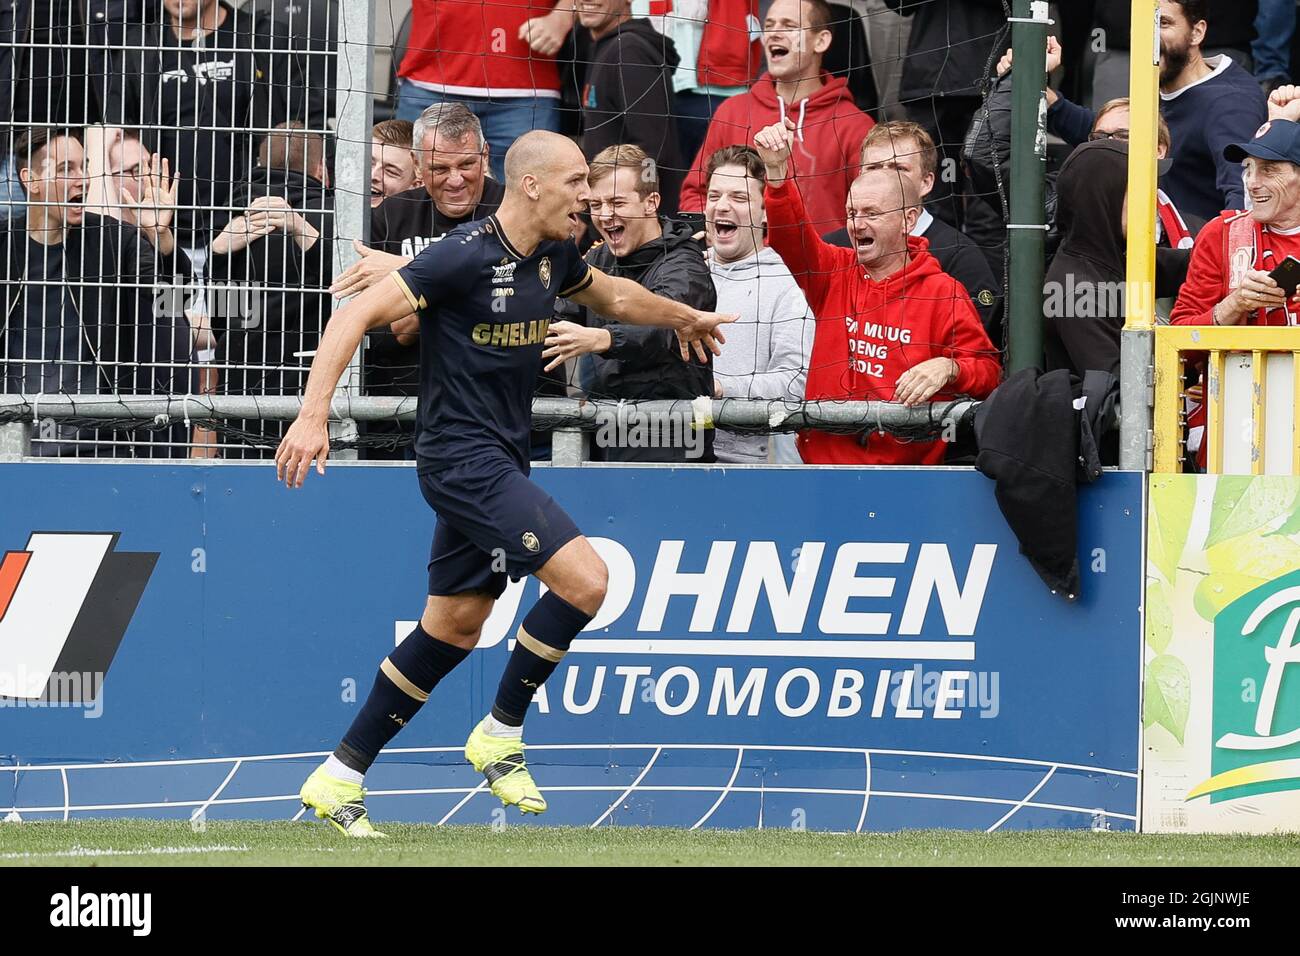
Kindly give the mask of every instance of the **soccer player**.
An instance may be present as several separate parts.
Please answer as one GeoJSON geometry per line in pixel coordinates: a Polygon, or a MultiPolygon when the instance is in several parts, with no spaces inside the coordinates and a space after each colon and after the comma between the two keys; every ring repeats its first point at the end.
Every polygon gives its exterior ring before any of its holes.
{"type": "Polygon", "coordinates": [[[519,138],[506,154],[506,195],[496,215],[457,227],[385,281],[372,285],[331,319],[312,364],[301,411],[277,451],[277,479],[300,488],[314,462],[322,475],[329,448],[327,417],[334,387],[366,331],[417,312],[421,326],[421,383],[415,442],[421,491],[438,516],[433,540],[426,607],[417,628],[381,663],[372,691],[333,755],[311,774],[301,790],[301,802],[348,837],[378,836],[364,809],[363,776],[383,747],[411,720],[439,681],[468,656],[508,578],[534,575],[548,588],[521,624],[491,712],[477,725],[466,743],[465,754],[503,803],[541,814],[547,805],[524,762],[521,725],[534,694],[556,667],[577,634],[592,620],[606,596],[607,567],[558,504],[528,478],[531,402],[555,299],[560,295],[620,322],[674,327],[684,359],[691,347],[701,360],[724,340],[717,327],[735,317],[706,313],[654,295],[632,281],[605,275],[586,264],[572,238],[588,201],[587,164],[575,144],[555,133],[534,130],[519,138]]]}

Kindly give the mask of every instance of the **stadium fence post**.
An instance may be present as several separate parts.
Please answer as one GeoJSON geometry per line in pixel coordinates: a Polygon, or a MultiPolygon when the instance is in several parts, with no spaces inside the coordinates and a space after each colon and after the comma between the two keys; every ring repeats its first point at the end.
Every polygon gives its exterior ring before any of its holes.
{"type": "Polygon", "coordinates": [[[1009,246],[1010,258],[1009,283],[1008,373],[1042,365],[1042,327],[1045,242],[1046,108],[1046,44],[1050,22],[1047,0],[1014,0],[1012,23],[1012,45],[1015,67],[1013,78],[1009,246]]]}
{"type": "MultiPolygon", "coordinates": [[[[374,4],[367,2],[346,2],[338,5],[339,16],[336,79],[335,157],[334,230],[333,275],[339,275],[359,258],[353,246],[354,238],[369,243],[369,193],[373,99],[369,88],[373,71],[374,27],[374,4]]],[[[362,385],[362,343],[352,358],[339,384],[336,396],[341,399],[360,396],[362,385]]],[[[331,437],[347,441],[355,440],[357,433],[356,421],[348,419],[331,425],[331,437]]],[[[332,453],[335,458],[346,460],[358,458],[355,448],[332,453]]],[[[343,304],[335,300],[334,311],[343,304]]]]}
{"type": "Polygon", "coordinates": [[[30,422],[24,421],[14,421],[0,424],[0,461],[16,461],[31,454],[31,441],[32,427],[30,422]]]}
{"type": "Polygon", "coordinates": [[[587,460],[586,449],[587,436],[581,429],[556,429],[552,431],[552,464],[559,466],[580,466],[587,460]]]}
{"type": "Polygon", "coordinates": [[[1159,0],[1134,0],[1131,6],[1130,135],[1128,155],[1128,221],[1125,296],[1125,325],[1121,334],[1120,467],[1129,470],[1149,471],[1152,446],[1152,408],[1154,401],[1153,342],[1155,319],[1155,245],[1159,60],[1159,0]]]}

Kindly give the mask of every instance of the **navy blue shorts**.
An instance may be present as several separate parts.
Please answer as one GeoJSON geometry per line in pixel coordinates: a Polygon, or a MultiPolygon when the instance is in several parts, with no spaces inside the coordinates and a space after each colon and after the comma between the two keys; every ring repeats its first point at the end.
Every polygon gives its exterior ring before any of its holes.
{"type": "Polygon", "coordinates": [[[452,595],[468,591],[484,591],[497,598],[505,589],[508,578],[519,579],[539,570],[560,548],[581,533],[569,516],[551,497],[510,462],[495,460],[461,464],[437,472],[419,475],[422,494],[438,516],[433,539],[429,567],[429,595],[452,595]]]}

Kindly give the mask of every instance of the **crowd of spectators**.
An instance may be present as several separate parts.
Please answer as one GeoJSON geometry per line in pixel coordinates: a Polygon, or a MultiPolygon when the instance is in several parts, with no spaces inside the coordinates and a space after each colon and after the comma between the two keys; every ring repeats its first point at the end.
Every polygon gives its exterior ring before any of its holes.
{"type": "MultiPolygon", "coordinates": [[[[990,393],[1001,380],[1012,86],[1017,76],[1003,0],[495,0],[425,0],[412,5],[389,116],[372,129],[368,235],[354,237],[355,264],[335,270],[335,189],[366,195],[366,183],[335,182],[332,159],[334,2],[271,3],[210,0],[15,3],[0,13],[0,127],[11,132],[3,175],[8,207],[0,365],[6,394],[297,394],[331,308],[428,250],[455,226],[491,215],[501,201],[505,150],[525,130],[549,129],[575,136],[590,163],[591,208],[579,240],[591,264],[694,306],[738,314],[720,357],[683,361],[668,332],[624,326],[564,302],[552,318],[539,394],[616,399],[888,400],[908,405],[990,393]]],[[[1174,323],[1294,324],[1300,300],[1288,301],[1269,273],[1300,247],[1300,99],[1291,83],[1295,0],[1159,0],[1160,170],[1156,289],[1174,323]]],[[[1081,309],[1077,294],[1123,283],[1127,228],[1129,3],[1104,0],[1056,3],[1057,25],[1047,47],[1048,248],[1043,367],[1117,372],[1124,297],[1098,293],[1081,309]]],[[[880,435],[745,436],[707,428],[701,453],[609,443],[592,452],[600,460],[921,464],[945,461],[945,445],[880,435]]],[[[416,395],[420,325],[414,315],[368,335],[362,359],[366,395],[416,395]]],[[[219,434],[170,432],[141,445],[144,454],[218,455],[219,434]]],[[[364,429],[367,457],[406,458],[408,427],[380,421],[364,429]]],[[[42,444],[46,454],[84,454],[75,427],[42,444]]],[[[273,442],[275,426],[249,421],[239,431],[273,442]]],[[[536,434],[535,455],[549,455],[548,435],[536,434]]]]}

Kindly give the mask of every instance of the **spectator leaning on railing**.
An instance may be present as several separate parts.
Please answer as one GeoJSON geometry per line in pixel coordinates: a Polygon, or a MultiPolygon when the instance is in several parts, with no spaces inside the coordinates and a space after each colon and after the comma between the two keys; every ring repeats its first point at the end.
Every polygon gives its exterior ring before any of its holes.
{"type": "MultiPolygon", "coordinates": [[[[624,144],[606,149],[591,162],[589,177],[591,219],[603,241],[588,252],[587,263],[609,275],[628,278],[659,295],[704,311],[714,311],[716,294],[701,247],[686,224],[660,217],[655,169],[642,149],[624,144]]],[[[579,358],[579,369],[591,369],[582,382],[589,397],[620,399],[693,399],[714,394],[711,366],[695,356],[684,362],[673,332],[664,329],[616,323],[583,307],[557,301],[557,320],[550,324],[544,355],[552,369],[568,359],[579,358]],[[589,364],[579,357],[592,354],[589,364]]],[[[593,458],[610,461],[712,461],[711,431],[706,431],[702,446],[686,443],[681,447],[633,447],[629,442],[595,449],[593,458]]]]}
{"type": "MultiPolygon", "coordinates": [[[[924,239],[908,235],[920,212],[920,198],[911,180],[892,169],[872,169],[853,182],[846,208],[854,250],[833,246],[821,239],[805,212],[799,189],[787,175],[794,136],[789,121],[762,129],[754,139],[767,172],[766,204],[770,244],[782,257],[806,295],[817,321],[806,394],[808,400],[881,400],[912,406],[964,394],[983,399],[998,384],[1000,370],[994,349],[964,288],[939,268],[924,239]]],[[[808,431],[800,433],[799,450],[804,462],[832,464],[939,464],[944,458],[943,441],[906,443],[886,434],[868,432],[855,436],[808,431]]]]}
{"type": "MultiPolygon", "coordinates": [[[[958,280],[970,295],[991,339],[998,331],[1000,286],[983,253],[968,236],[933,215],[923,205],[911,235],[927,238],[930,253],[938,260],[941,269],[958,280]]],[[[893,169],[911,180],[923,202],[931,193],[935,184],[939,153],[930,135],[921,125],[908,121],[894,121],[876,125],[863,141],[860,153],[860,173],[876,168],[893,169]]],[[[847,248],[853,247],[846,227],[823,236],[827,242],[847,248]]]]}
{"type": "MultiPolygon", "coordinates": [[[[728,327],[726,348],[714,360],[714,398],[767,399],[799,402],[803,399],[815,325],[805,297],[779,255],[764,243],[764,167],[756,151],[750,146],[730,146],[717,151],[709,160],[705,216],[709,247],[706,257],[717,293],[716,309],[739,317],[728,327]]],[[[793,435],[746,435],[719,429],[715,435],[714,450],[718,462],[751,463],[800,463],[793,435]]]]}
{"type": "MultiPolygon", "coordinates": [[[[88,126],[85,131],[86,170],[88,179],[85,200],[87,211],[115,218],[139,228],[140,232],[155,248],[156,271],[161,280],[176,284],[167,306],[175,316],[184,315],[190,326],[195,359],[203,364],[211,360],[215,343],[210,326],[205,297],[193,280],[192,264],[178,242],[173,228],[179,191],[179,178],[167,159],[156,153],[150,154],[137,133],[112,127],[88,126]]],[[[216,380],[209,370],[200,376],[199,391],[210,392],[216,380]]]]}
{"type": "MultiPolygon", "coordinates": [[[[480,119],[462,102],[437,102],[425,109],[413,124],[413,151],[422,184],[386,198],[371,214],[370,246],[353,243],[362,257],[335,279],[329,290],[338,298],[354,296],[403,266],[457,225],[487,217],[496,211],[504,194],[504,187],[489,175],[489,148],[480,119]]],[[[364,360],[366,392],[371,395],[412,396],[418,393],[419,324],[413,315],[407,321],[370,331],[364,360]]],[[[376,421],[367,427],[371,434],[410,434],[409,426],[376,421]]],[[[403,451],[371,449],[370,458],[402,457],[403,451]]]]}

